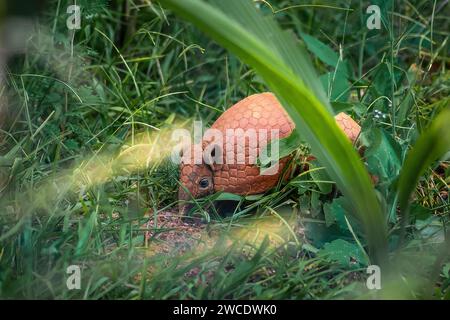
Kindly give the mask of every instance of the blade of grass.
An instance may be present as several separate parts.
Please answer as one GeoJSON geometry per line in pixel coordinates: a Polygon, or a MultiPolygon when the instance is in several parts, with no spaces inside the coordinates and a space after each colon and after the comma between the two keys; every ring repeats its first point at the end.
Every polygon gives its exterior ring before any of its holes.
{"type": "Polygon", "coordinates": [[[450,149],[450,132],[448,129],[450,122],[450,107],[440,113],[432,122],[428,129],[422,134],[407,156],[400,174],[398,188],[398,196],[400,209],[404,212],[408,211],[410,197],[414,190],[420,178],[426,170],[433,162],[446,154],[450,149]]]}

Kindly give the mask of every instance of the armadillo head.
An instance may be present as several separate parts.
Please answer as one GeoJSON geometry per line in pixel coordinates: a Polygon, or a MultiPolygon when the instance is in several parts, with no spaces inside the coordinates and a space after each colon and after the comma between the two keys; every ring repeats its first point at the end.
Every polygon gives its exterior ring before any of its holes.
{"type": "Polygon", "coordinates": [[[180,185],[178,194],[180,202],[179,209],[181,215],[185,215],[193,206],[185,202],[192,199],[202,198],[214,192],[214,183],[212,167],[202,161],[202,164],[195,164],[194,159],[194,154],[193,151],[191,156],[183,160],[180,167],[180,185]]]}

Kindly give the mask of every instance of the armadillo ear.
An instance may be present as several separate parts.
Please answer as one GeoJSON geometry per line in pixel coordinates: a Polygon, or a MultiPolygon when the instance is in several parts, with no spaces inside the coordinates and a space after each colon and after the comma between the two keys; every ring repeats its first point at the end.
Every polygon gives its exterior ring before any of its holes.
{"type": "Polygon", "coordinates": [[[215,165],[221,163],[221,150],[219,145],[215,144],[208,144],[204,149],[204,158],[205,164],[209,166],[212,171],[216,170],[215,169],[215,165]]]}
{"type": "Polygon", "coordinates": [[[206,165],[210,167],[211,170],[214,171],[214,151],[210,152],[207,151],[209,150],[205,150],[204,153],[204,161],[206,165]]]}
{"type": "Polygon", "coordinates": [[[181,163],[184,164],[191,164],[192,159],[193,155],[194,149],[190,142],[188,143],[186,142],[181,145],[178,155],[181,163]]]}

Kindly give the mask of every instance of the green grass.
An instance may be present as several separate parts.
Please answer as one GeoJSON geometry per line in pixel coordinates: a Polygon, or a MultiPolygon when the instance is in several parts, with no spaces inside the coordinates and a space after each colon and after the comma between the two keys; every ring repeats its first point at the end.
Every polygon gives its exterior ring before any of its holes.
{"type": "MultiPolygon", "coordinates": [[[[308,51],[299,51],[290,44],[277,50],[256,28],[258,15],[237,36],[226,27],[232,19],[243,22],[248,11],[225,9],[215,24],[198,9],[190,13],[190,19],[203,19],[203,27],[217,40],[218,44],[165,6],[168,1],[135,4],[131,1],[78,1],[89,14],[82,17],[82,29],[73,34],[65,27],[67,2],[53,0],[40,15],[27,44],[27,53],[11,58],[0,94],[0,105],[8,100],[0,134],[0,298],[117,299],[246,299],[425,298],[450,298],[449,250],[449,163],[443,155],[448,151],[449,68],[449,6],[442,1],[397,1],[393,10],[382,0],[383,29],[370,31],[365,28],[365,1],[311,1],[311,7],[299,7],[300,1],[254,2],[260,12],[300,39],[308,51]],[[230,217],[220,217],[210,211],[211,219],[202,235],[206,243],[180,254],[175,252],[151,254],[151,248],[162,244],[156,238],[144,241],[145,224],[167,210],[177,209],[177,168],[165,157],[155,157],[146,166],[134,170],[122,160],[129,147],[144,141],[159,146],[155,139],[176,128],[201,118],[208,126],[227,108],[249,94],[270,90],[276,92],[296,121],[305,144],[295,151],[294,163],[301,168],[310,146],[321,162],[310,163],[310,170],[262,196],[242,199],[243,206],[230,217]],[[330,136],[331,113],[345,110],[363,126],[361,141],[366,148],[362,162],[338,134],[330,136]],[[366,265],[378,259],[377,255],[389,260],[390,276],[379,293],[365,288],[366,265]],[[82,290],[66,290],[66,267],[73,264],[82,266],[82,290]],[[241,40],[256,32],[254,48],[241,40]],[[379,180],[372,189],[366,171],[379,180]],[[298,81],[315,75],[320,74],[320,81],[298,81]],[[258,231],[271,235],[264,242],[258,231]],[[422,170],[414,170],[416,162],[424,164],[422,170]],[[278,233],[266,219],[273,219],[278,233]],[[231,48],[236,56],[220,46],[231,48]]],[[[171,232],[161,226],[160,234],[171,232]]],[[[271,30],[262,23],[261,30],[271,30]]]]}

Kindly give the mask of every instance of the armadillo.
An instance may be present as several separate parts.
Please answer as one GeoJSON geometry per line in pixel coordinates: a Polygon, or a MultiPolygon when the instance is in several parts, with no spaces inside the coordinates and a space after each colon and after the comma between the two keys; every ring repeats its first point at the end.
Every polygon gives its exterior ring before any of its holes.
{"type": "MultiPolygon", "coordinates": [[[[248,145],[242,145],[242,140],[230,139],[228,142],[225,138],[221,146],[223,157],[227,154],[227,150],[232,150],[236,155],[236,159],[239,155],[245,157],[245,164],[227,163],[225,158],[222,164],[215,163],[209,164],[203,163],[195,165],[193,160],[182,162],[180,168],[180,179],[179,198],[182,202],[180,206],[180,212],[185,213],[188,207],[183,202],[192,198],[201,198],[218,191],[222,191],[240,195],[251,195],[264,193],[276,185],[284,168],[292,156],[287,156],[279,160],[278,172],[271,175],[260,175],[260,169],[251,158],[252,151],[258,154],[265,145],[258,143],[252,146],[248,145]],[[257,149],[250,151],[252,147],[257,149]]],[[[269,130],[278,129],[280,139],[289,136],[296,126],[273,93],[266,92],[252,95],[240,101],[225,111],[214,123],[211,128],[219,130],[226,136],[227,129],[240,129],[244,130],[253,129],[257,132],[261,129],[269,130]]],[[[351,117],[344,113],[339,113],[335,118],[339,126],[353,143],[358,138],[361,128],[351,117]]],[[[205,150],[210,142],[203,140],[201,148],[205,150]]],[[[270,139],[268,135],[266,146],[270,139]]]]}

